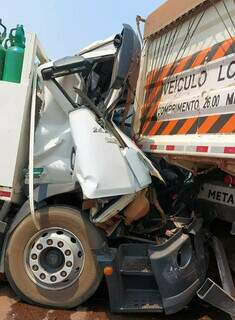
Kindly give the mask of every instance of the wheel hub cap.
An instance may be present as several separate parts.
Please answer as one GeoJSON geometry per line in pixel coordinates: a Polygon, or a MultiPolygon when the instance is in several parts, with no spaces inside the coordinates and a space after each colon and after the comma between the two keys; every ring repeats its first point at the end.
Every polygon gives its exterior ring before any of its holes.
{"type": "Polygon", "coordinates": [[[80,275],[82,271],[84,263],[84,251],[80,241],[75,235],[68,231],[56,228],[50,228],[39,232],[31,239],[26,247],[25,257],[25,261],[27,272],[31,279],[41,287],[53,290],[54,289],[62,289],[72,284],[80,275]]]}

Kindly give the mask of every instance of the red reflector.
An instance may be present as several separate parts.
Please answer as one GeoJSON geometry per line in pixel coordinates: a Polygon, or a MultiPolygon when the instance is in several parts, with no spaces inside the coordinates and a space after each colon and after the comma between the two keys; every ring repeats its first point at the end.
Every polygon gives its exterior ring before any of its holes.
{"type": "Polygon", "coordinates": [[[208,152],[208,146],[197,146],[196,148],[196,152],[208,152]]]}
{"type": "Polygon", "coordinates": [[[10,198],[11,196],[11,192],[7,191],[0,191],[0,197],[5,197],[10,198]]]}
{"type": "Polygon", "coordinates": [[[226,185],[230,185],[235,186],[235,177],[228,175],[224,177],[224,182],[226,185]]]}
{"type": "Polygon", "coordinates": [[[224,149],[224,153],[226,153],[235,154],[235,147],[225,147],[224,149]]]}
{"type": "Polygon", "coordinates": [[[167,151],[174,151],[175,150],[175,146],[173,145],[167,145],[166,148],[167,151]]]}
{"type": "Polygon", "coordinates": [[[155,144],[151,144],[150,146],[150,150],[156,150],[157,149],[157,145],[155,144]]]}

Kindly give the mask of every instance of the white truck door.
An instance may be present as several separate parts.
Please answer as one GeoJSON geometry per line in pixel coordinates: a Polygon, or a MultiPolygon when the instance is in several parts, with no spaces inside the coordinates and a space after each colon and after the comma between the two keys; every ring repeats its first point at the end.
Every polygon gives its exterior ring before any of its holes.
{"type": "MultiPolygon", "coordinates": [[[[70,123],[72,134],[76,148],[76,156],[75,173],[83,191],[84,196],[88,198],[96,198],[114,196],[128,194],[138,191],[150,183],[152,182],[148,172],[147,173],[148,179],[144,179],[144,185],[140,185],[136,177],[128,163],[125,156],[128,152],[128,147],[125,149],[121,149],[115,137],[105,130],[97,123],[94,115],[91,111],[84,107],[70,113],[70,123]]],[[[137,160],[132,157],[132,162],[137,160]]]]}

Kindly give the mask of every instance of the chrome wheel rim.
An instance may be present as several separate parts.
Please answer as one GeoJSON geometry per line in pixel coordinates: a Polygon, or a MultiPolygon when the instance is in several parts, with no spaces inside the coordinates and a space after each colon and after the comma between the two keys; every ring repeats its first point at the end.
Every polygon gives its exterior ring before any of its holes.
{"type": "Polygon", "coordinates": [[[25,248],[24,255],[24,264],[28,275],[34,283],[36,283],[39,287],[50,290],[56,290],[63,289],[73,284],[80,276],[83,270],[85,257],[84,249],[79,239],[74,234],[67,230],[59,228],[48,228],[39,231],[30,239],[25,248]]]}

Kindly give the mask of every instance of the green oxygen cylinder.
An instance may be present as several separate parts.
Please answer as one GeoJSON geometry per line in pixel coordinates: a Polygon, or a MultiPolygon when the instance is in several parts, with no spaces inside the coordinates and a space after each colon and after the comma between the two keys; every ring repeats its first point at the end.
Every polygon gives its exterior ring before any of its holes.
{"type": "Polygon", "coordinates": [[[0,28],[1,26],[3,30],[0,34],[0,81],[2,78],[3,72],[5,60],[6,50],[3,46],[2,44],[6,36],[6,28],[2,23],[2,19],[0,19],[0,28]]]}
{"type": "Polygon", "coordinates": [[[20,83],[23,64],[25,45],[25,36],[24,29],[22,25],[17,25],[17,27],[13,29],[11,29],[9,36],[5,43],[6,49],[5,66],[4,64],[3,80],[11,82],[20,83]],[[8,48],[8,43],[10,43],[10,45],[8,48]]]}

